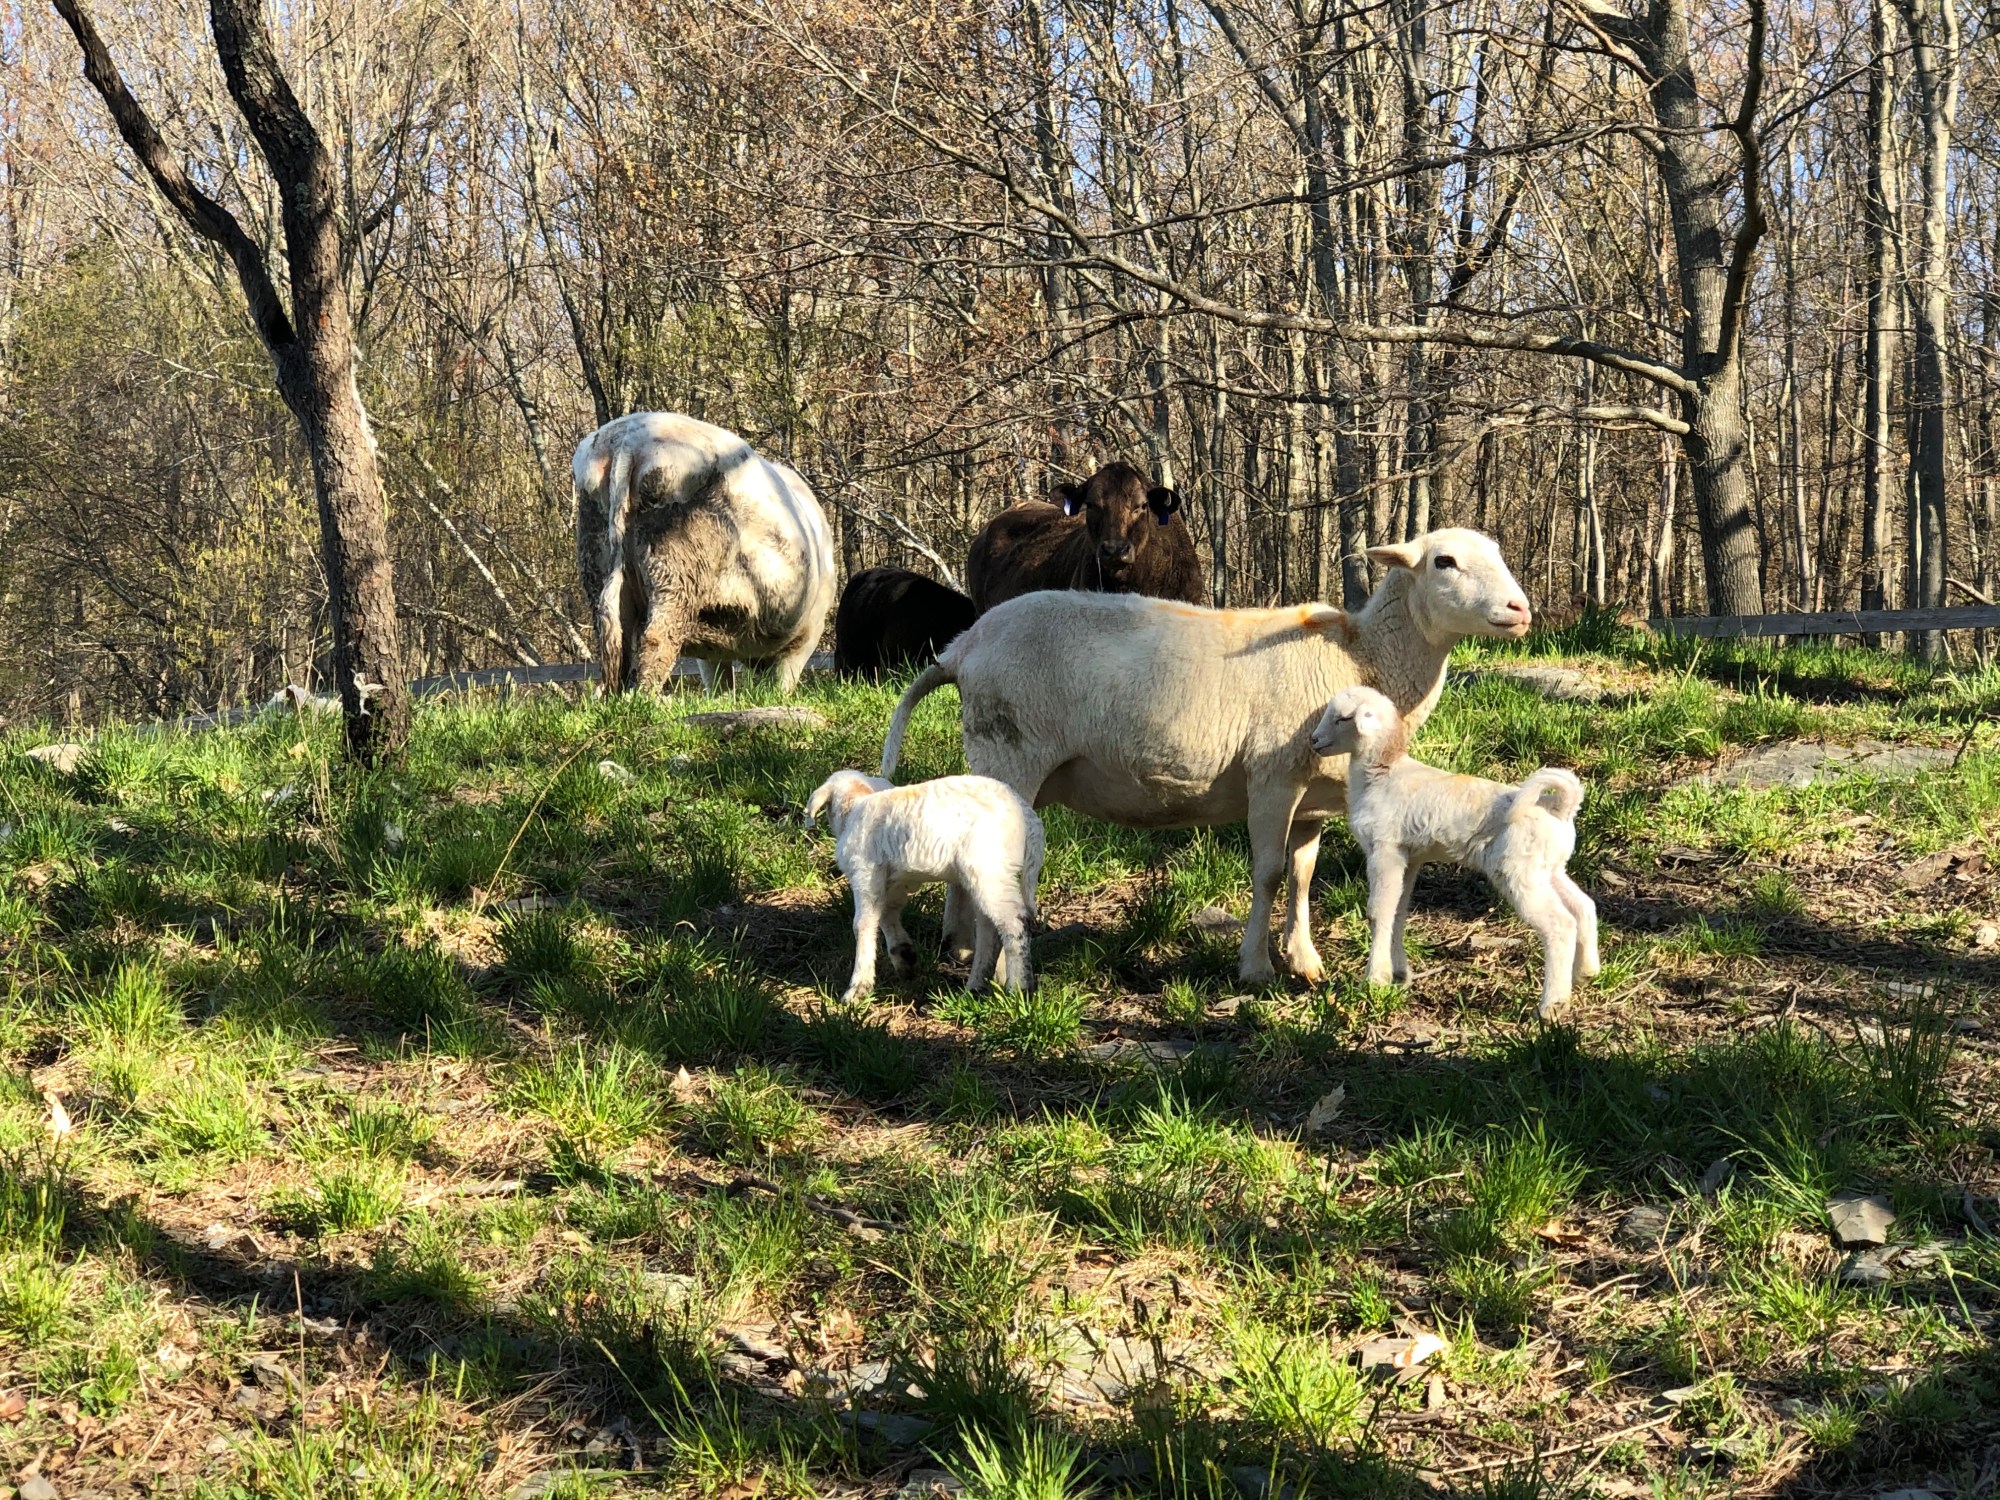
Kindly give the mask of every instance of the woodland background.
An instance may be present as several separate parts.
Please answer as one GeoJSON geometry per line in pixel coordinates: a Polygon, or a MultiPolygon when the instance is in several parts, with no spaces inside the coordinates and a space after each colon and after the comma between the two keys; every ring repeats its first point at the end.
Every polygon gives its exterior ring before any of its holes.
{"type": "MultiPolygon", "coordinates": [[[[735,429],[801,468],[830,512],[844,564],[955,568],[985,517],[1117,454],[1140,460],[1182,490],[1218,604],[1363,594],[1366,543],[1451,523],[1494,532],[1544,615],[1595,605],[1652,613],[1946,603],[1994,593],[2000,396],[2000,13],[1958,0],[1656,0],[1629,15],[1594,0],[999,0],[910,5],[676,0],[299,0],[273,14],[284,67],[336,157],[363,392],[387,477],[403,646],[410,672],[588,656],[570,523],[569,455],[584,432],[627,409],[678,408],[735,429]],[[1740,305],[1740,383],[1702,386],[1713,420],[1731,423],[1747,521],[1735,561],[1705,555],[1682,377],[1717,351],[1713,305],[1740,305]]],[[[0,719],[160,715],[263,697],[324,663],[327,597],[304,451],[225,262],[178,221],[122,146],[51,11],[0,6],[0,719]]],[[[269,248],[279,243],[277,194],[227,97],[199,5],[108,0],[92,9],[121,69],[196,179],[269,248]]]]}

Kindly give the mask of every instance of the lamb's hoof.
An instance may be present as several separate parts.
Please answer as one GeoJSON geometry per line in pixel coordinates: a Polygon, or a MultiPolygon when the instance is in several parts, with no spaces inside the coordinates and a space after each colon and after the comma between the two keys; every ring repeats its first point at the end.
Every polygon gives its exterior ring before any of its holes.
{"type": "Polygon", "coordinates": [[[1318,985],[1325,978],[1325,967],[1319,956],[1315,953],[1301,959],[1287,958],[1287,968],[1295,976],[1309,985],[1318,985]]]}
{"type": "Polygon", "coordinates": [[[872,994],[873,986],[851,986],[841,995],[841,1004],[853,1004],[866,999],[872,994]]]}
{"type": "Polygon", "coordinates": [[[914,946],[889,949],[888,961],[893,973],[899,977],[906,977],[914,971],[917,961],[917,952],[914,946]]]}
{"type": "Polygon", "coordinates": [[[1544,1000],[1538,1008],[1538,1019],[1545,1023],[1554,1021],[1565,1006],[1567,1001],[1544,1000]]]}

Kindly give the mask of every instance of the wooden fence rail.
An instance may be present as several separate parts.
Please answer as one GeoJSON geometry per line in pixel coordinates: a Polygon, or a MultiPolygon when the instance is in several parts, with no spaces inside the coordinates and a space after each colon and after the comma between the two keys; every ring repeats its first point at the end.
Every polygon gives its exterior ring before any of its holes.
{"type": "Polygon", "coordinates": [[[2000,628],[2000,606],[1970,606],[1891,610],[1856,610],[1735,616],[1657,618],[1648,623],[1660,633],[1716,638],[1760,636],[1875,634],[1937,630],[2000,628]]]}

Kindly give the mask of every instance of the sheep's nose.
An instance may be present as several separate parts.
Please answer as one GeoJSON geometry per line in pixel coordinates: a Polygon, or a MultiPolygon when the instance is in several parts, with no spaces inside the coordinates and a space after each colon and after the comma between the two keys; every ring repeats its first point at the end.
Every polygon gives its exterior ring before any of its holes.
{"type": "Polygon", "coordinates": [[[1101,557],[1108,561],[1124,560],[1132,554],[1134,545],[1128,540],[1119,538],[1105,540],[1099,543],[1098,551],[1101,557]]]}
{"type": "Polygon", "coordinates": [[[1530,607],[1525,597],[1518,597],[1507,602],[1504,607],[1506,613],[1524,623],[1529,623],[1532,617],[1530,607]]]}

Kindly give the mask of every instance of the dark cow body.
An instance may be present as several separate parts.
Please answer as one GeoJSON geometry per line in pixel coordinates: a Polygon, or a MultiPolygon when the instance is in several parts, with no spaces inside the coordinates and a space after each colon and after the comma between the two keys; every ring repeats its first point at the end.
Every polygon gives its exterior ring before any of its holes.
{"type": "Polygon", "coordinates": [[[1144,476],[1130,465],[1116,461],[1103,467],[1083,486],[1063,484],[1055,491],[1058,503],[1024,502],[1001,513],[978,534],[969,551],[966,574],[972,601],[979,613],[1020,595],[1041,590],[1075,590],[1141,594],[1199,604],[1209,603],[1201,565],[1174,490],[1148,485],[1144,476]]]}
{"type": "Polygon", "coordinates": [[[837,607],[835,665],[839,673],[879,679],[886,670],[929,664],[949,641],[972,624],[976,613],[968,597],[927,577],[904,569],[877,567],[855,574],[847,584],[837,607]]]}

